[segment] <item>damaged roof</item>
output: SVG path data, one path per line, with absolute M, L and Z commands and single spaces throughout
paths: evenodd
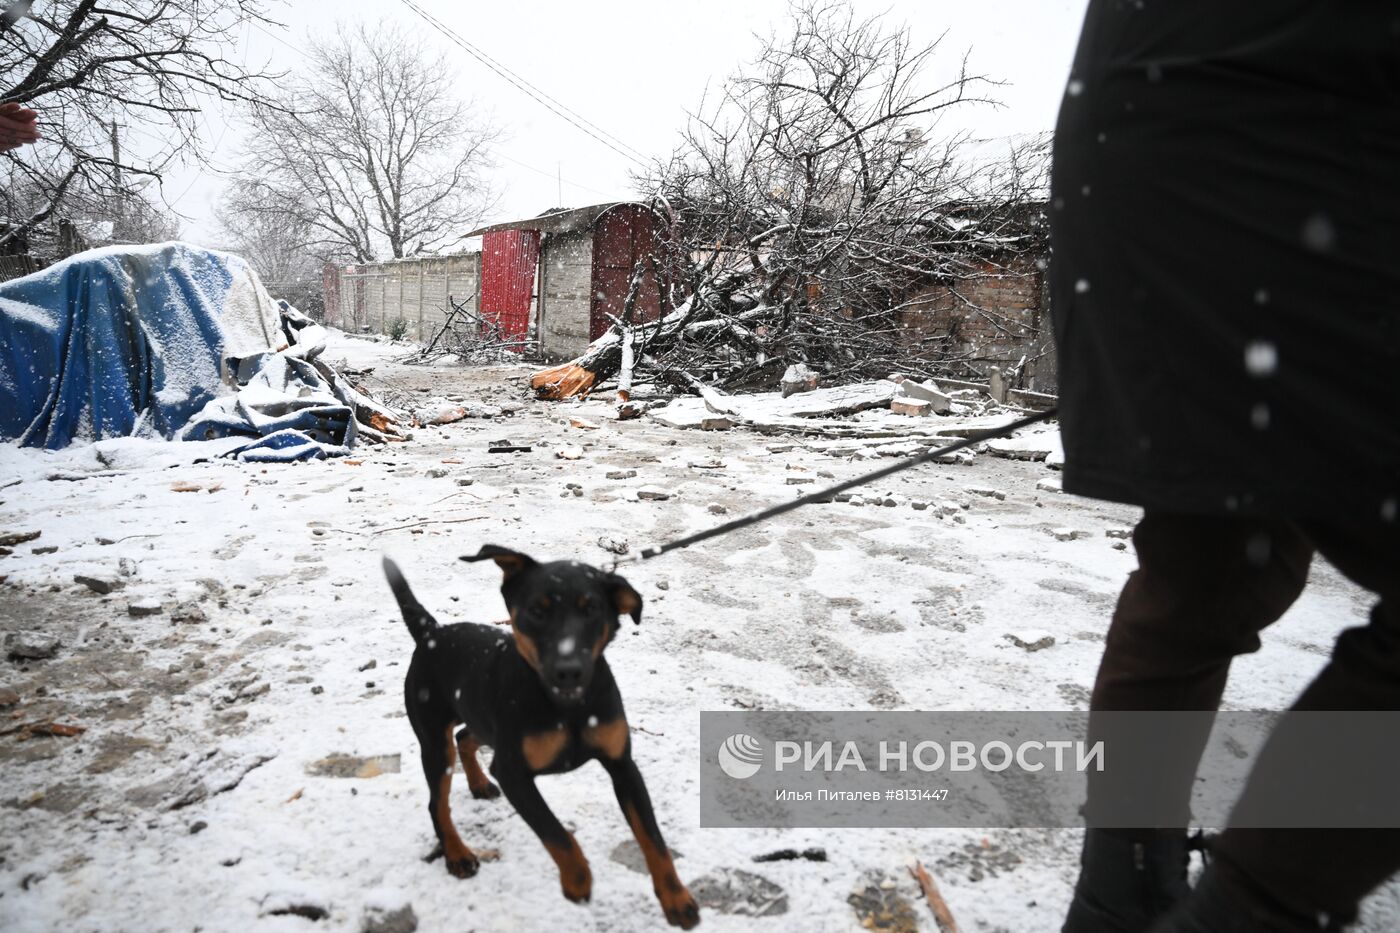
M 512 230 L 537 230 L 544 233 L 565 233 L 589 229 L 603 213 L 617 205 L 630 202 L 611 201 L 604 203 L 575 209 L 553 209 L 535 217 L 493 224 L 476 229 L 464 235 L 470 237 L 488 233 Z

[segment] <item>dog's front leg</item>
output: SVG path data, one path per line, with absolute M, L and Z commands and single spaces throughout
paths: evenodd
M 626 748 L 619 758 L 600 757 L 600 760 L 611 777 L 617 799 L 640 847 L 652 879 L 655 893 L 670 924 L 687 930 L 701 922 L 698 904 L 676 873 L 672 857 L 657 825 L 650 799 L 641 774 L 630 755 L 630 748 Z
M 537 788 L 534 773 L 524 760 L 499 748 L 490 768 L 505 796 L 540 839 L 558 867 L 562 892 L 565 898 L 576 903 L 587 902 L 591 896 L 592 876 L 588 862 L 572 834 L 560 823 Z

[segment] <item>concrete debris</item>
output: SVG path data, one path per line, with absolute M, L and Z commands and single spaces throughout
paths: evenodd
M 919 382 L 900 375 L 895 375 L 891 379 L 898 387 L 899 397 L 928 402 L 930 411 L 934 414 L 947 414 L 952 408 L 952 397 L 943 392 L 931 381 Z
M 475 482 L 475 478 L 467 476 L 469 477 L 460 477 L 455 480 L 456 485 L 462 487 L 467 487 L 472 486 Z
M 1038 481 L 1036 485 L 1037 490 L 1058 493 L 1062 492 L 1062 483 L 1058 478 L 1048 477 Z
M 0 547 L 11 547 L 38 539 L 42 533 L 39 529 L 34 531 L 27 531 L 0 533 Z
M 29 631 L 7 633 L 3 642 L 6 656 L 11 659 L 30 660 L 46 660 L 55 656 L 61 643 L 57 637 L 46 633 Z
M 717 416 L 701 418 L 700 425 L 701 430 L 711 431 L 732 429 L 736 423 L 733 419 L 726 417 Z
M 975 486 L 967 486 L 963 488 L 967 493 L 987 498 L 992 498 L 1003 502 L 1006 498 L 1006 493 L 989 487 Z
M 798 393 L 812 391 L 818 388 L 820 380 L 819 374 L 803 363 L 799 363 L 788 366 L 781 379 L 780 385 L 782 398 L 786 398 Z
M 930 415 L 932 408 L 930 401 L 900 397 L 896 397 L 890 401 L 890 410 L 898 414 L 919 417 Z
M 426 405 L 415 410 L 413 415 L 419 425 L 444 425 L 462 420 L 467 417 L 467 411 L 464 406 L 455 404 L 445 399 L 433 399 Z
M 600 425 L 587 419 L 575 416 L 569 419 L 570 426 L 577 429 L 586 430 L 595 430 L 599 429 Z
M 577 447 L 565 447 L 556 449 L 555 454 L 556 458 L 573 461 L 581 459 L 584 455 L 583 449 Z
M 598 537 L 597 544 L 604 550 L 619 556 L 626 555 L 630 550 L 629 542 L 623 539 L 606 536 Z
M 84 586 L 96 593 L 106 595 L 125 586 L 124 581 L 110 575 L 84 574 L 78 574 L 73 577 L 74 582 Z
M 800 485 L 811 484 L 815 482 L 815 479 L 811 477 L 790 476 L 786 478 L 786 485 Z
M 707 506 L 707 510 L 710 514 L 721 515 L 729 514 L 726 506 L 718 503 L 711 503 Z
M 0 707 L 8 707 L 16 705 L 20 702 L 20 694 L 10 688 L 0 687 Z
M 163 610 L 161 601 L 154 597 L 144 597 L 128 602 L 128 615 L 135 617 L 146 617 L 160 614 Z
M 1065 527 L 1049 529 L 1049 533 L 1058 541 L 1068 541 L 1077 540 L 1089 537 L 1091 532 Z
M 702 470 L 721 470 L 726 468 L 724 461 L 716 459 L 702 461 L 692 461 L 687 464 L 691 469 Z
M 127 557 L 121 557 L 118 561 L 118 572 L 120 576 L 127 577 L 136 577 L 139 573 L 139 566 L 135 560 Z
M 1129 528 L 1110 528 L 1105 530 L 1105 536 L 1114 539 L 1131 539 L 1133 530 Z
M 615 470 L 607 472 L 606 478 L 610 480 L 625 480 L 637 477 L 637 471 L 633 469 L 627 469 L 625 470 Z
M 1053 646 L 1056 642 L 1054 635 L 1043 632 L 1024 632 L 1022 633 L 1008 633 L 1004 637 L 1018 647 L 1033 653 Z
M 898 443 L 879 445 L 873 448 L 873 452 L 884 457 L 908 457 L 923 453 L 926 449 L 923 445 L 913 442 Z
M 655 487 L 642 487 L 637 492 L 637 497 L 641 500 L 662 501 L 669 500 L 672 496 L 671 492 Z
M 187 623 L 201 623 L 207 621 L 207 616 L 201 607 L 196 602 L 185 602 L 179 604 L 171 611 L 170 616 L 172 623 L 180 622 Z
M 1063 463 L 1063 450 L 1058 430 L 1035 430 L 1029 433 L 1023 431 L 1011 437 L 988 439 L 985 445 L 986 452 L 996 457 L 1026 461 L 1043 461 L 1052 466 Z

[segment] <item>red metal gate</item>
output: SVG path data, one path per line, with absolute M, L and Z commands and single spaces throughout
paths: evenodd
M 481 312 L 485 319 L 496 322 L 517 352 L 521 351 L 528 334 L 530 309 L 539 254 L 540 234 L 538 230 L 505 230 L 483 234 Z
M 653 213 L 645 207 L 635 204 L 619 204 L 603 213 L 594 224 L 592 283 L 593 289 L 590 304 L 590 340 L 597 340 L 612 323 L 608 315 L 621 317 L 633 270 L 640 259 L 649 260 L 634 311 L 634 322 L 653 321 L 661 316 L 661 297 L 656 278 L 656 238 Z

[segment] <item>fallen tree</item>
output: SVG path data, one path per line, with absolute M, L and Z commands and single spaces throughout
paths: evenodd
M 671 218 L 655 263 L 684 298 L 655 324 L 618 320 L 577 359 L 533 374 L 532 385 L 541 398 L 566 398 L 592 392 L 620 371 L 625 354 L 635 361 L 635 372 L 684 388 L 691 377 L 732 388 L 774 385 L 788 364 L 806 363 L 830 384 L 880 377 L 893 370 L 917 371 L 911 359 L 939 365 L 941 371 L 980 376 L 977 353 L 946 335 L 927 337 L 907 328 L 902 312 L 919 306 L 921 289 L 944 286 L 963 310 L 1012 343 L 1036 340 L 1024 322 L 981 306 L 956 291 L 958 285 L 1027 268 L 1027 256 L 1045 246 L 1040 198 L 1048 141 L 1039 137 L 991 148 L 958 135 L 934 143 L 927 131 L 948 110 L 991 101 L 982 94 L 996 83 L 969 70 L 965 57 L 948 80 L 920 87 L 941 42 L 918 46 L 907 29 L 888 29 L 880 17 L 860 21 L 838 0 L 808 0 L 794 7 L 790 34 L 768 40 L 753 65 L 728 82 L 716 106 L 698 110 L 672 159 L 638 179 Z

